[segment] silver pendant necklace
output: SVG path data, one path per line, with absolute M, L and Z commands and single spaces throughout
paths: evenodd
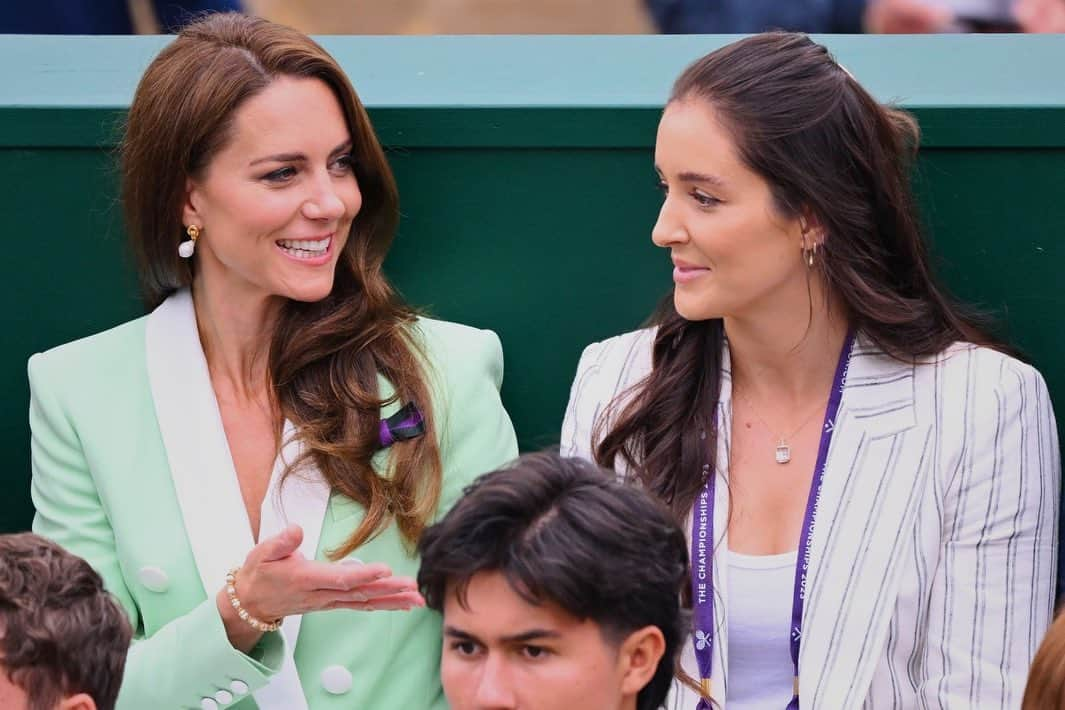
M 809 413 L 795 429 L 785 436 L 776 432 L 760 414 L 749 399 L 745 396 L 741 390 L 734 388 L 734 392 L 743 400 L 765 428 L 777 441 L 774 452 L 774 459 L 777 464 L 783 465 L 790 462 L 792 455 L 791 445 L 787 442 L 800 432 L 810 421 L 816 413 L 822 409 L 822 404 L 815 408 Z

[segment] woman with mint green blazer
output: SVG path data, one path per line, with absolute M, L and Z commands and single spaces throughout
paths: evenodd
M 424 607 L 412 581 L 419 565 L 412 548 L 421 530 L 447 510 L 471 480 L 517 456 L 514 432 L 500 401 L 502 350 L 494 333 L 416 316 L 396 299 L 380 271 L 397 214 L 393 180 L 362 106 L 332 58 L 303 34 L 256 18 L 217 14 L 190 25 L 149 67 L 132 102 L 123 153 L 123 192 L 128 232 L 138 255 L 150 315 L 33 357 L 30 363 L 34 529 L 89 561 L 127 611 L 136 630 L 120 694 L 118 708 L 418 709 L 446 707 L 439 682 L 440 618 Z

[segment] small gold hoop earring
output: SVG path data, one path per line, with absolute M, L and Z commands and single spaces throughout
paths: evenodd
M 178 251 L 180 257 L 187 259 L 193 257 L 196 242 L 201 232 L 200 228 L 196 225 L 188 225 L 186 228 L 186 233 L 189 239 L 180 243 Z

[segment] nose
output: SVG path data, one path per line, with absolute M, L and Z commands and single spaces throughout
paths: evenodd
M 677 213 L 678 207 L 668 194 L 663 202 L 657 219 L 651 234 L 653 243 L 660 247 L 669 247 L 688 241 L 688 235 L 682 219 Z
M 516 700 L 508 676 L 505 658 L 500 658 L 501 654 L 490 654 L 482 665 L 476 695 L 476 707 L 483 710 L 504 710 L 516 707 Z
M 347 207 L 331 177 L 327 175 L 314 182 L 310 193 L 304 201 L 301 211 L 308 219 L 324 221 L 337 221 L 347 212 Z

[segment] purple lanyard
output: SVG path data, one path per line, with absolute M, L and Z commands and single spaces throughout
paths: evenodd
M 693 640 L 702 689 L 706 695 L 710 695 L 713 660 L 714 623 L 714 592 L 712 566 L 713 553 L 714 475 L 708 462 L 703 466 L 704 484 L 693 509 L 691 561 L 692 572 L 691 577 L 694 624 Z M 814 527 L 827 460 L 827 456 L 847 376 L 855 335 L 851 331 L 846 337 L 838 362 L 826 410 L 814 473 L 808 498 L 800 537 L 793 590 L 792 622 L 790 636 L 790 648 L 794 671 L 794 694 L 786 710 L 798 710 L 798 661 L 802 630 L 803 602 L 805 598 L 809 565 L 809 539 Z M 697 710 L 710 710 L 710 705 L 706 700 L 700 700 Z M 708 452 L 709 457 L 716 452 Z

